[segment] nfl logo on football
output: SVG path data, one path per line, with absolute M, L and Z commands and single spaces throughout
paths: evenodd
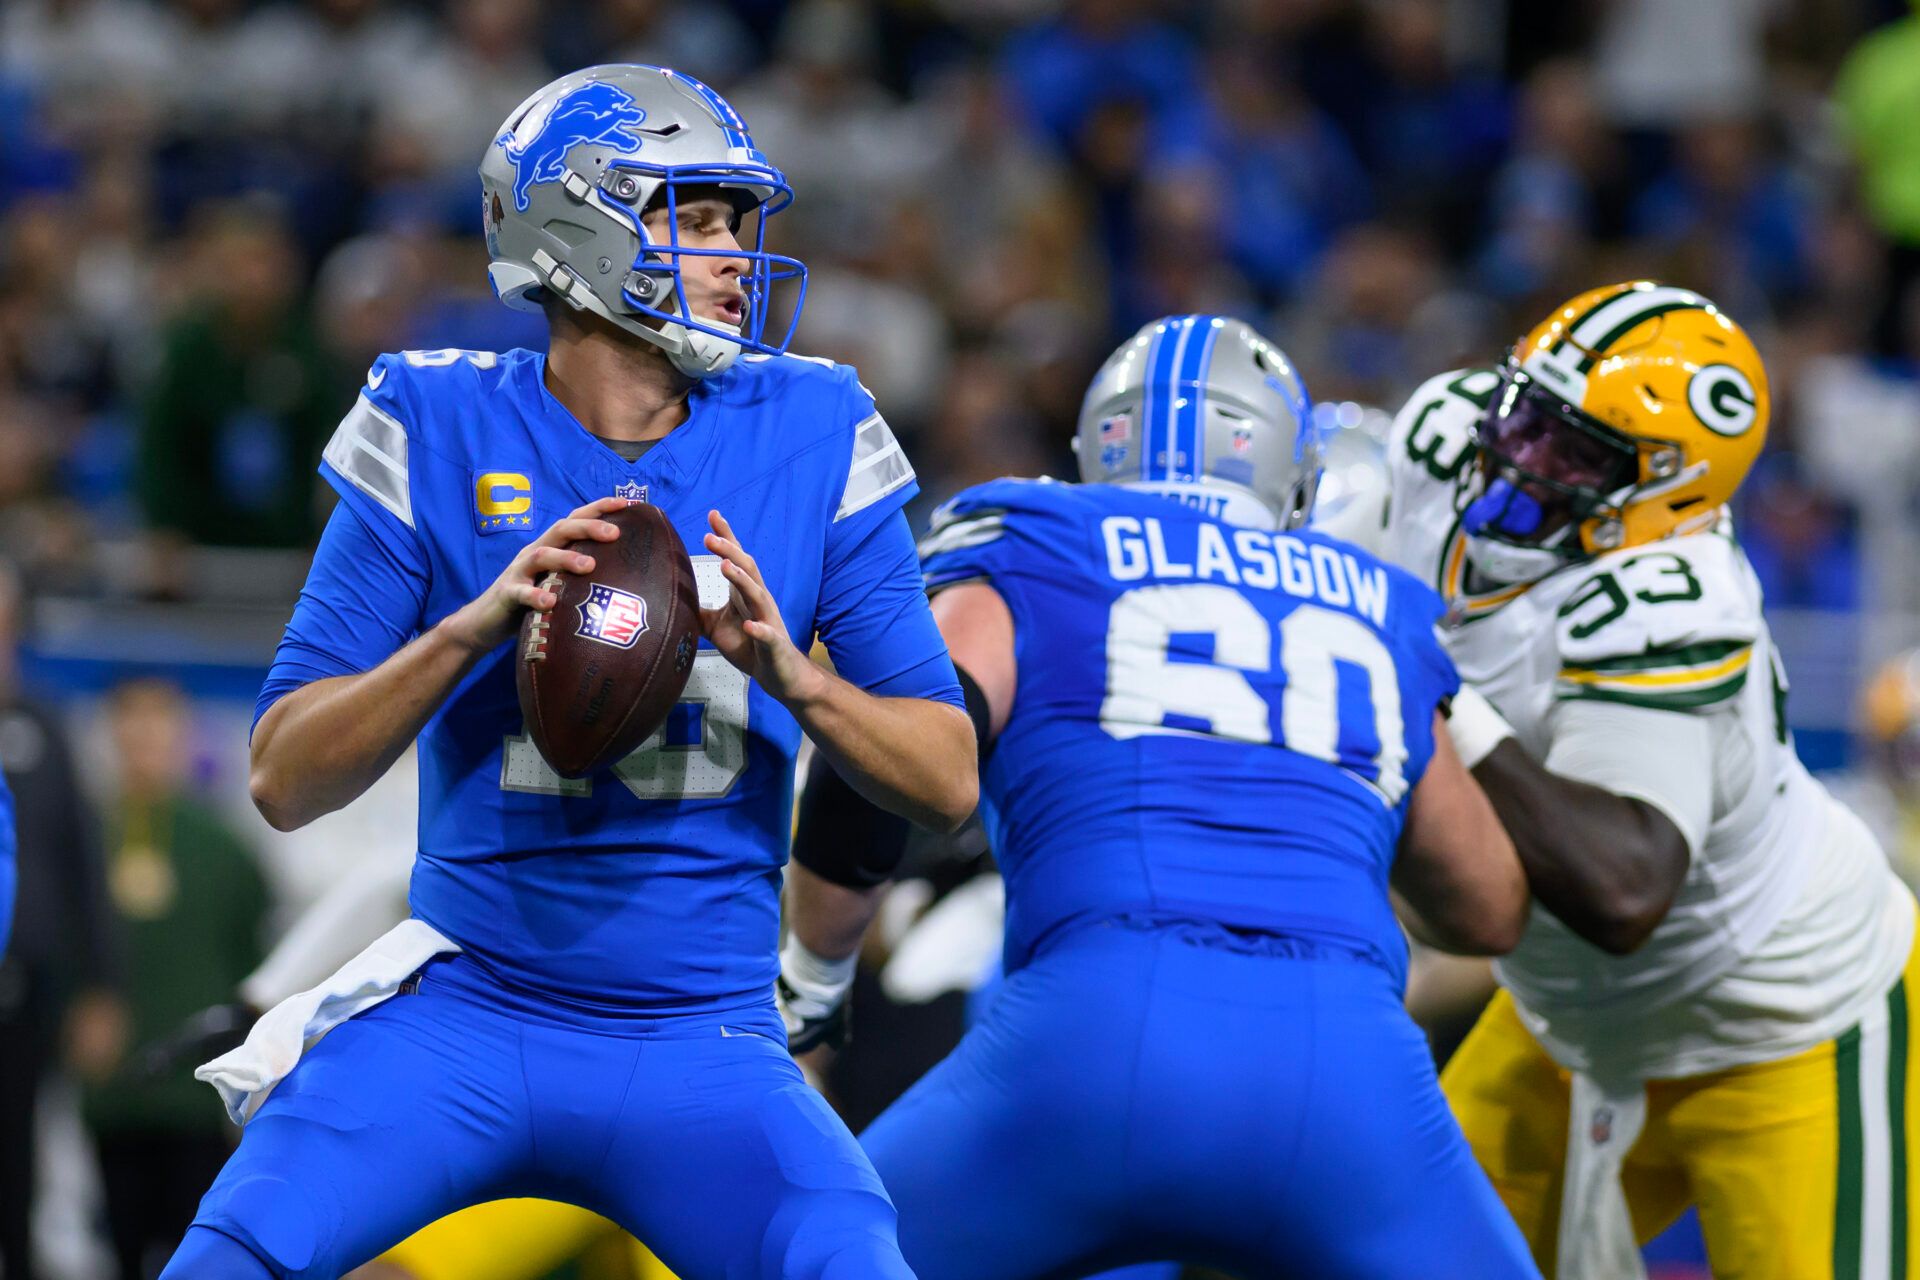
M 647 629 L 645 600 L 638 596 L 615 588 L 592 583 L 587 599 L 577 606 L 581 615 L 577 635 L 623 649 L 629 649 Z

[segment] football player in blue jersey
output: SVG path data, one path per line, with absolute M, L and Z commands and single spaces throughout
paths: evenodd
M 985 820 L 1006 881 L 1005 985 L 955 1052 L 880 1117 L 861 1138 L 898 1206 L 901 1247 L 921 1280 L 1020 1280 L 1157 1260 L 1207 1264 L 1237 1275 L 1495 1280 L 1539 1274 L 1443 1101 L 1426 1043 L 1402 1007 L 1407 952 L 1389 887 L 1427 940 L 1457 951 L 1499 953 L 1517 942 L 1526 916 L 1526 885 L 1511 843 L 1453 749 L 1440 717 L 1459 681 L 1434 632 L 1444 609 L 1433 590 L 1352 545 L 1304 528 L 1319 468 L 1305 393 L 1286 357 L 1242 322 L 1193 315 L 1150 324 L 1109 358 L 1085 397 L 1077 439 L 1082 485 L 1002 479 L 966 491 L 941 508 L 921 549 L 935 613 L 978 714 Z M 840 839 L 820 821 L 833 808 L 810 798 L 794 856 L 815 863 Z
M 325 453 L 321 472 L 340 498 L 258 704 L 252 747 L 255 803 L 284 829 L 350 801 L 418 737 L 422 802 L 409 919 L 321 985 L 270 1010 L 243 1046 L 200 1069 L 247 1129 L 165 1274 L 169 1280 L 337 1276 L 429 1221 L 471 1203 L 519 1195 L 570 1201 L 608 1216 L 647 1242 L 683 1279 L 907 1277 L 887 1196 L 860 1148 L 793 1064 L 775 996 L 780 883 L 788 846 L 794 761 L 802 730 L 872 801 L 936 828 L 956 828 L 977 802 L 974 732 L 924 593 L 902 507 L 916 490 L 912 468 L 852 370 L 790 355 L 764 332 L 769 285 L 804 269 L 764 249 L 763 222 L 792 196 L 728 103 L 694 79 L 659 68 L 608 65 L 570 74 L 534 95 L 508 118 L 480 165 L 491 278 L 502 301 L 549 315 L 548 352 L 413 352 L 381 357 Z M 517 707 L 510 640 L 525 611 L 553 608 L 543 575 L 593 567 L 569 543 L 618 537 L 600 514 L 640 497 L 663 509 L 694 551 L 705 636 L 682 701 L 660 733 L 611 769 L 578 781 L 559 777 L 528 741 Z M 788 989 L 829 1004 L 853 966 L 843 918 L 862 917 L 865 898 L 796 870 Z M 817 632 L 839 675 L 806 659 Z

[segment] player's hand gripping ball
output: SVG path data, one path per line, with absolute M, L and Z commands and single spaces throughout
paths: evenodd
M 699 600 L 693 570 L 683 543 L 666 516 L 656 506 L 638 503 L 601 515 L 621 530 L 616 542 L 578 541 L 569 550 L 594 557 L 596 567 L 584 574 L 555 570 L 540 579 L 538 586 L 558 597 L 551 611 L 528 610 L 523 618 L 516 652 L 518 697 L 528 734 L 544 758 L 562 777 L 579 778 L 610 766 L 636 749 L 663 724 L 688 682 L 700 636 Z

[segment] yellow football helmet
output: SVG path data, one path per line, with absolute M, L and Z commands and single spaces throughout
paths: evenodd
M 1859 701 L 1860 721 L 1877 763 L 1905 788 L 1920 791 L 1920 648 L 1900 654 L 1882 664 L 1862 689 Z
M 1463 518 L 1468 534 L 1530 556 L 1535 570 L 1712 526 L 1747 474 L 1764 444 L 1771 409 L 1765 368 L 1750 338 L 1707 299 L 1683 289 L 1637 280 L 1588 291 L 1561 306 L 1513 349 L 1502 370 L 1503 381 L 1476 433 L 1486 482 Z

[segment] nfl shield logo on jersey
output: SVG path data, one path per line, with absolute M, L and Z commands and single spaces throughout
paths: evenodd
M 615 487 L 611 496 L 635 503 L 645 502 L 647 498 L 648 488 L 630 480 Z
M 577 635 L 628 650 L 647 629 L 645 601 L 640 596 L 599 584 L 591 584 L 588 598 L 577 606 L 581 616 Z

